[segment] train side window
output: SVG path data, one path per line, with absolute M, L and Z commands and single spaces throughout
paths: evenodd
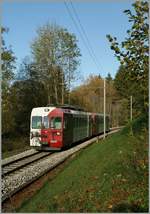
M 77 127 L 77 118 L 75 117 L 74 119 L 75 127 Z
M 84 128 L 84 118 L 82 116 L 82 125 Z
M 63 128 L 64 129 L 66 129 L 66 121 L 64 119 Z
M 80 126 L 80 117 L 78 117 L 78 129 Z
M 63 127 L 65 130 L 67 127 L 67 118 L 64 118 L 64 122 Z
M 75 126 L 77 129 L 78 125 L 78 119 L 79 118 L 75 117 Z
M 76 117 L 76 129 L 78 126 L 78 117 Z

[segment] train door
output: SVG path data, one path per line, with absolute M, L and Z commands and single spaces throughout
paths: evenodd
M 50 147 L 61 148 L 63 147 L 63 114 L 61 110 L 60 109 L 56 109 L 52 111 L 49 115 L 50 131 Z
M 48 116 L 44 116 L 43 118 L 42 116 L 42 122 L 43 120 L 41 131 L 41 145 L 44 146 L 49 146 L 50 142 L 50 133 L 49 120 Z
M 66 146 L 66 147 L 71 145 L 73 142 L 73 118 L 72 114 L 68 113 L 64 113 L 63 129 L 63 138 L 64 146 Z
M 91 137 L 92 135 L 92 130 L 93 124 L 92 115 L 89 115 L 89 136 L 87 137 Z
M 94 136 L 96 132 L 95 121 L 95 116 L 96 115 L 92 114 L 92 136 Z

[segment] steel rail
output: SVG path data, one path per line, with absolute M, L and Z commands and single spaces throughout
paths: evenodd
M 31 155 L 31 154 L 16 160 L 12 160 L 14 161 L 8 163 L 4 165 L 2 165 L 2 177 L 22 168 L 22 167 L 27 166 L 27 165 L 39 160 L 51 154 L 50 152 L 39 152 L 35 153 Z
M 4 159 L 2 159 L 1 167 L 2 165 L 2 167 L 17 161 L 18 160 L 20 160 L 31 156 L 35 154 L 39 153 L 39 151 L 37 151 L 34 149 L 29 149 L 31 150 L 27 150 L 18 154 L 14 155 Z

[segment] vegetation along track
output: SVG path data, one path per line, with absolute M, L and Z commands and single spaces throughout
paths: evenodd
M 36 152 L 32 154 L 30 154 L 24 157 L 20 157 L 19 159 L 13 160 L 11 162 L 7 162 L 4 164 L 2 164 L 2 177 L 11 173 L 22 168 L 22 167 L 27 166 L 27 165 L 39 160 L 40 159 L 41 159 L 47 156 L 48 155 L 50 155 L 50 152 Z
M 6 201 L 4 200 L 8 198 L 9 198 L 17 192 L 28 185 L 29 184 L 36 180 L 47 172 L 51 170 L 56 167 L 62 163 L 68 158 L 75 153 L 93 143 L 98 139 L 102 139 L 104 135 L 100 135 L 84 142 L 67 150 L 59 152 L 56 152 L 52 154 L 46 153 L 50 155 L 43 158 L 37 161 L 32 162 L 32 163 L 27 165 L 22 168 L 4 176 L 2 179 L 2 202 Z M 119 130 L 117 127 L 117 129 L 110 132 L 106 135 L 111 134 L 116 132 Z

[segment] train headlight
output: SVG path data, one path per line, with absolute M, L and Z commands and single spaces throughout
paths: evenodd
M 56 135 L 59 136 L 62 134 L 60 132 L 56 132 Z

